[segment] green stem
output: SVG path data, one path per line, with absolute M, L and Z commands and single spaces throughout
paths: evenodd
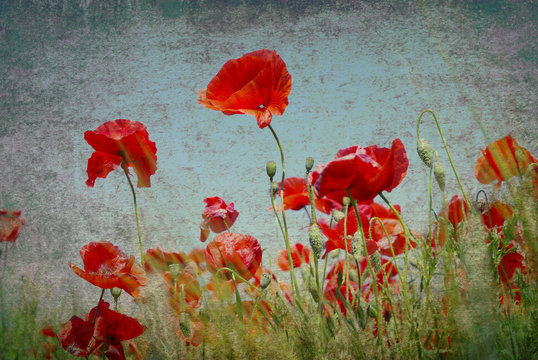
M 267 125 L 273 135 L 276 141 L 281 155 L 282 173 L 281 183 L 280 190 L 282 217 L 283 226 L 284 232 L 284 239 L 286 247 L 289 262 L 290 266 L 290 273 L 292 281 L 292 290 L 295 285 L 295 291 L 300 298 L 300 293 L 295 275 L 295 271 L 293 265 L 290 246 L 289 241 L 287 224 L 285 215 L 284 198 L 284 190 L 283 190 L 285 182 L 285 166 L 284 155 L 282 147 L 278 137 L 271 125 Z
M 100 297 L 98 301 L 98 305 L 97 305 L 96 309 L 92 323 L 93 324 L 95 324 L 96 319 L 100 304 L 101 300 L 102 300 L 104 295 L 105 289 L 102 289 L 102 291 Z
M 445 150 L 447 154 L 453 171 L 455 175 L 463 195 L 466 201 L 469 208 L 471 209 L 471 203 L 466 194 L 458 174 L 456 170 L 450 153 L 444 136 L 438 120 L 434 112 L 430 109 L 426 109 L 421 112 L 418 118 L 417 123 L 417 134 L 420 139 L 420 121 L 423 115 L 427 112 L 431 113 L 436 123 L 439 132 L 443 142 Z
M 127 166 L 124 161 L 121 165 L 124 171 L 133 195 L 134 205 L 135 214 L 137 227 L 137 231 L 140 249 L 141 261 L 142 266 L 144 269 L 144 260 L 142 243 L 141 236 L 139 220 L 137 208 L 137 203 L 135 191 L 132 182 L 131 182 L 127 168 Z

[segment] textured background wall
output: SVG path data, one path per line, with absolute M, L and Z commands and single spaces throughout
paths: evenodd
M 487 143 L 510 133 L 537 156 L 536 130 L 537 30 L 535 5 L 523 3 L 493 3 L 487 6 L 451 4 L 386 3 L 362 2 L 308 6 L 298 1 L 264 4 L 234 2 L 192 5 L 178 0 L 148 3 L 84 1 L 39 4 L 1 1 L 0 44 L 2 51 L 0 95 L 0 207 L 21 209 L 27 223 L 15 245 L 5 247 L 0 266 L 5 280 L 14 285 L 23 274 L 37 283 L 46 283 L 40 295 L 57 306 L 57 297 L 80 291 L 90 291 L 94 288 L 69 270 L 67 261 L 81 265 L 79 249 L 89 241 L 108 240 L 129 254 L 139 255 L 131 194 L 122 171 L 116 171 L 90 189 L 85 185 L 87 160 L 94 150 L 83 140 L 83 133 L 113 119 L 124 118 L 143 122 L 157 147 L 158 167 L 150 188 L 137 190 L 145 249 L 158 246 L 177 251 L 197 247 L 203 198 L 214 195 L 234 203 L 240 214 L 233 231 L 252 234 L 274 255 L 275 227 L 269 201 L 265 162 L 281 158 L 269 129 L 259 130 L 254 119 L 245 115 L 226 116 L 197 104 L 196 90 L 205 86 L 227 60 L 261 48 L 275 49 L 287 64 L 293 83 L 288 107 L 283 117 L 274 117 L 272 124 L 286 152 L 287 176 L 304 176 L 304 160 L 308 155 L 325 164 L 341 149 L 355 144 L 389 146 L 395 137 L 403 139 L 410 161 L 407 179 L 387 197 L 402 206 L 403 215 L 416 230 L 423 231 L 427 217 L 427 174 L 416 154 L 416 120 L 421 110 L 431 108 L 437 112 L 465 187 L 473 195 L 480 187 L 473 175 L 475 160 Z M 447 196 L 460 193 L 432 121 L 428 115 L 420 132 L 436 147 L 447 170 Z M 306 243 L 307 215 L 289 212 L 288 217 L 292 239 Z M 435 208 L 439 211 L 441 197 L 436 193 Z M 94 304 L 94 294 L 87 303 Z

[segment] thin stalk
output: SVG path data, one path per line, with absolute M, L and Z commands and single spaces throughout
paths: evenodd
M 282 147 L 278 137 L 271 125 L 267 125 L 273 135 L 276 141 L 281 155 L 282 173 L 281 183 L 280 190 L 282 217 L 283 226 L 284 232 L 284 239 L 286 247 L 289 262 L 290 266 L 290 273 L 292 282 L 295 286 L 295 291 L 300 298 L 300 293 L 295 275 L 294 268 L 290 265 L 293 264 L 292 259 L 290 246 L 289 241 L 287 224 L 285 215 L 284 200 L 284 195 L 285 173 L 285 166 L 284 155 Z
M 438 120 L 434 112 L 430 109 L 426 109 L 421 112 L 418 118 L 417 125 L 417 134 L 420 139 L 420 121 L 423 115 L 427 112 L 431 113 L 436 123 L 439 132 L 443 142 L 445 150 L 447 154 L 453 171 L 455 175 L 463 195 L 466 201 L 469 208 L 471 208 L 471 203 L 466 194 L 458 174 L 456 170 L 450 153 L 444 136 L 442 131 Z
M 141 261 L 142 266 L 144 269 L 144 262 L 143 249 L 141 237 L 140 227 L 138 214 L 137 207 L 137 203 L 135 191 L 132 183 L 129 177 L 129 174 L 127 168 L 127 166 L 124 161 L 121 166 L 122 167 L 124 171 L 130 187 L 132 192 L 133 197 L 135 214 L 137 227 L 137 231 L 140 249 Z
M 100 297 L 98 301 L 98 305 L 97 305 L 96 309 L 92 323 L 93 324 L 95 324 L 96 319 L 100 304 L 101 300 L 102 300 L 104 295 L 105 289 L 102 289 L 102 291 Z

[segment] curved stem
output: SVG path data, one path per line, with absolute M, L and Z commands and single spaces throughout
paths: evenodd
M 476 195 L 476 201 L 478 201 L 479 195 L 482 193 L 484 195 L 486 203 L 486 207 L 488 212 L 489 222 L 491 227 L 492 223 L 492 220 L 490 210 L 490 208 L 487 195 L 485 191 L 481 189 L 481 190 L 478 191 Z
M 129 174 L 125 162 L 123 162 L 121 166 L 122 167 L 124 171 L 133 195 L 135 214 L 137 227 L 137 231 L 140 249 L 141 261 L 142 266 L 144 269 L 144 263 L 143 250 L 141 236 L 139 220 L 137 208 L 137 203 L 135 191 L 132 183 L 129 177 Z
M 95 324 L 96 319 L 100 304 L 101 300 L 102 300 L 104 295 L 105 289 L 102 289 L 102 291 L 100 297 L 98 301 L 98 304 L 95 311 L 94 317 L 92 323 L 93 324 Z
M 466 201 L 469 208 L 471 208 L 471 203 L 466 194 L 464 190 L 460 179 L 458 174 L 456 170 L 450 153 L 444 136 L 442 131 L 438 120 L 434 112 L 430 109 L 426 109 L 421 112 L 418 118 L 417 123 L 417 134 L 420 139 L 420 131 L 419 129 L 420 125 L 420 121 L 423 115 L 427 112 L 431 113 L 436 123 L 438 130 L 443 142 L 445 150 L 447 154 L 453 171 L 455 175 L 463 195 Z

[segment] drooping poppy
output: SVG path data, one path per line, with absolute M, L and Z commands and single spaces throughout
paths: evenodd
M 114 170 L 121 164 L 127 168 L 132 167 L 137 175 L 138 181 L 137 187 L 150 187 L 150 176 L 154 174 L 157 168 L 156 164 L 157 160 L 155 143 L 149 140 L 149 136 L 145 125 L 137 121 L 133 121 L 125 119 L 118 119 L 113 121 L 109 121 L 100 126 L 95 131 L 86 131 L 84 135 L 85 140 L 93 147 L 95 151 L 89 159 L 87 171 L 88 175 L 88 179 L 86 183 L 89 187 L 93 187 L 97 177 L 106 178 L 109 173 Z
M 109 304 L 101 299 L 98 307 L 93 308 L 90 313 L 86 315 L 84 320 L 74 315 L 69 322 L 63 324 L 57 336 L 63 348 L 74 356 L 82 357 L 86 357 L 104 345 L 108 347 L 104 349 L 106 357 L 110 360 L 125 360 L 124 350 L 121 342 L 135 338 L 142 334 L 145 329 L 136 319 L 130 317 L 109 309 Z
M 505 181 L 514 176 L 518 176 L 524 174 L 528 166 L 532 163 L 538 162 L 538 160 L 531 155 L 529 151 L 519 145 L 515 139 L 510 134 L 488 145 L 485 150 L 481 150 L 482 156 L 479 157 L 475 166 L 475 176 L 480 183 L 487 184 L 497 180 L 496 187 L 500 187 L 501 182 Z
M 128 256 L 110 242 L 91 242 L 83 247 L 80 252 L 84 266 L 84 270 L 69 262 L 70 268 L 79 276 L 96 286 L 105 289 L 117 287 L 124 290 L 132 296 L 138 298 L 141 294 L 141 287 L 146 286 L 146 277 L 142 266 L 136 263 L 134 256 Z
M 206 261 L 209 269 L 212 273 L 216 273 L 220 269 L 224 267 L 228 267 L 235 270 L 239 274 L 246 280 L 251 279 L 258 269 L 261 263 L 262 255 L 262 249 L 257 239 L 250 235 L 246 235 L 226 232 L 216 236 L 213 241 L 208 244 L 205 250 Z M 231 280 L 231 274 L 227 271 L 222 271 L 227 278 Z
M 0 209 L 0 242 L 15 242 L 21 229 L 26 222 L 26 220 L 20 217 L 22 211 L 18 210 L 12 210 Z
M 404 146 L 400 139 L 394 139 L 391 148 L 380 148 L 375 145 L 364 148 L 358 145 L 339 150 L 335 158 L 325 166 L 316 168 L 312 176 L 316 197 L 321 198 L 335 192 L 341 197 L 345 196 L 345 191 L 349 190 L 352 197 L 359 202 L 369 201 L 375 198 L 380 192 L 385 191 L 389 192 L 399 185 L 407 173 L 408 161 Z
M 225 63 L 218 73 L 209 83 L 206 89 L 198 89 L 198 102 L 209 109 L 221 111 L 226 115 L 239 114 L 246 114 L 255 116 L 259 127 L 263 128 L 270 124 L 273 115 L 282 115 L 288 104 L 288 96 L 291 90 L 291 77 L 284 62 L 278 54 L 274 51 L 264 49 L 248 53 L 237 59 L 232 59 Z
M 297 243 L 290 247 L 290 251 L 292 260 L 293 268 L 296 268 L 300 266 L 304 263 L 306 264 L 310 263 L 310 249 L 299 243 Z M 289 260 L 286 249 L 280 251 L 277 259 L 277 263 L 279 267 L 282 271 L 286 271 L 290 270 Z
M 220 233 L 226 230 L 233 225 L 239 215 L 238 211 L 234 209 L 234 203 L 227 204 L 219 197 L 211 197 L 204 199 L 206 206 L 202 213 L 203 220 L 200 226 L 201 233 L 200 238 L 200 242 L 205 242 L 211 230 L 215 233 Z

